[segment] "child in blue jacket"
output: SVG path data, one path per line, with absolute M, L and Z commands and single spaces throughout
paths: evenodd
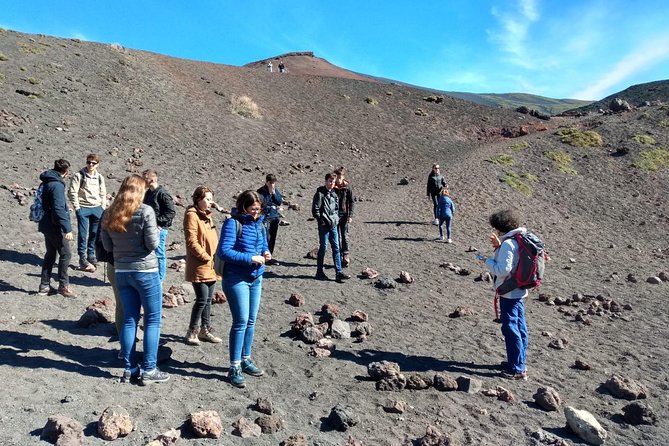
M 444 241 L 443 229 L 443 225 L 446 224 L 447 236 L 447 243 L 452 243 L 451 234 L 452 220 L 455 209 L 455 205 L 449 195 L 449 191 L 446 187 L 442 187 L 439 195 L 437 207 L 437 217 L 439 221 L 439 236 L 438 240 Z

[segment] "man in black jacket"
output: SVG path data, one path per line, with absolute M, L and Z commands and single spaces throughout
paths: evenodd
M 319 238 L 319 249 L 317 259 L 317 268 L 316 279 L 321 280 L 329 280 L 324 271 L 324 259 L 329 240 L 332 247 L 332 252 L 336 273 L 336 279 L 338 283 L 351 277 L 343 272 L 341 264 L 338 231 L 339 216 L 338 199 L 334 187 L 336 179 L 336 174 L 331 172 L 325 175 L 325 185 L 318 188 L 313 198 L 312 205 L 312 214 L 318 224 Z
M 282 195 L 276 186 L 277 180 L 277 176 L 269 173 L 266 177 L 266 184 L 256 191 L 261 197 L 263 201 L 263 206 L 264 224 L 266 229 L 268 242 L 268 248 L 273 257 L 264 263 L 267 265 L 274 265 L 278 267 L 279 263 L 274 257 L 274 249 L 281 216 L 280 212 L 283 201 Z
M 349 225 L 352 221 L 354 206 L 354 201 L 352 187 L 349 181 L 345 179 L 345 167 L 340 167 L 335 171 L 336 179 L 334 189 L 338 197 L 339 213 L 338 234 L 339 236 L 342 267 L 346 268 L 350 265 L 349 248 Z
M 173 198 L 162 186 L 158 184 L 158 172 L 152 169 L 148 169 L 143 172 L 143 176 L 146 183 L 147 189 L 144 199 L 144 203 L 152 207 L 155 213 L 157 223 L 160 233 L 159 246 L 156 248 L 155 253 L 158 259 L 159 269 L 159 276 L 162 283 L 166 273 L 166 258 L 165 249 L 168 230 L 171 226 L 176 213 Z
M 70 162 L 64 159 L 55 160 L 54 169 L 43 172 L 40 176 L 42 183 L 42 193 L 41 197 L 44 213 L 38 224 L 38 231 L 44 234 L 46 249 L 41 274 L 41 279 L 38 294 L 42 295 L 55 294 L 56 290 L 51 288 L 50 283 L 52 271 L 57 255 L 59 256 L 58 269 L 58 276 L 59 286 L 56 292 L 66 297 L 77 297 L 69 285 L 68 269 L 71 258 L 70 242 L 73 238 L 71 223 L 66 201 L 64 178 L 70 174 Z

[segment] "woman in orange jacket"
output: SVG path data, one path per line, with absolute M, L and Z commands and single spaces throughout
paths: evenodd
M 217 276 L 214 270 L 214 257 L 218 243 L 218 239 L 211 211 L 211 207 L 213 203 L 213 193 L 207 186 L 198 186 L 192 195 L 193 205 L 187 208 L 184 218 L 184 231 L 186 243 L 186 259 L 185 280 L 192 283 L 196 298 L 192 309 L 190 322 L 186 337 L 186 344 L 197 345 L 202 341 L 216 343 L 221 343 L 222 339 L 214 335 L 210 325 L 211 307 Z

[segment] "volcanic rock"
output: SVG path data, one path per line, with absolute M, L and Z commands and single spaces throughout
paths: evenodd
M 255 420 L 255 424 L 260 426 L 262 433 L 269 434 L 273 434 L 277 432 L 283 428 L 283 422 L 279 416 L 275 415 L 264 415 L 259 417 Z
M 216 411 L 200 411 L 202 412 L 191 413 L 189 416 L 190 427 L 194 434 L 199 438 L 220 438 L 223 428 L 221 419 L 219 415 Z
M 411 277 L 409 273 L 405 271 L 401 271 L 398 278 L 396 280 L 397 282 L 406 284 L 413 283 L 414 279 Z
M 288 301 L 289 304 L 295 307 L 297 307 L 301 306 L 305 304 L 305 300 L 304 298 L 301 294 L 297 293 L 292 293 L 289 298 Z
M 592 414 L 584 410 L 579 410 L 567 405 L 564 410 L 567 423 L 571 430 L 581 438 L 590 443 L 596 445 L 602 445 L 606 440 L 608 435 L 606 431 L 595 418 Z
M 300 434 L 293 435 L 283 440 L 280 444 L 280 446 L 308 446 L 308 443 L 307 438 L 304 434 L 298 433 Z
M 332 408 L 330 413 L 328 417 L 328 424 L 333 428 L 337 430 L 344 431 L 353 426 L 359 423 L 359 419 L 354 413 L 351 407 L 338 404 Z
M 241 417 L 233 423 L 233 434 L 238 436 L 242 438 L 256 438 L 260 436 L 262 432 L 262 428 L 258 425 L 254 423 L 249 422 L 246 418 Z
M 84 445 L 84 437 L 83 426 L 76 420 L 60 415 L 49 416 L 46 424 L 42 430 L 40 438 L 53 444 L 72 446 Z
M 384 360 L 379 362 L 373 362 L 368 365 L 368 373 L 371 378 L 375 380 L 379 380 L 383 378 L 394 376 L 400 374 L 400 367 L 397 363 Z
M 451 446 L 452 444 L 450 438 L 446 435 L 441 432 L 437 427 L 431 425 L 426 428 L 426 434 L 417 441 L 417 446 Z
M 613 374 L 604 384 L 604 386 L 613 396 L 629 400 L 643 399 L 647 398 L 647 390 L 643 385 L 631 379 Z
M 306 327 L 300 332 L 301 338 L 305 343 L 309 344 L 313 344 L 317 342 L 324 337 L 323 333 L 317 327 L 309 326 L 311 327 Z
M 410 408 L 409 404 L 402 400 L 388 399 L 383 407 L 384 411 L 390 413 L 396 413 L 401 414 L 405 412 Z
M 110 406 L 104 410 L 98 422 L 97 429 L 100 436 L 107 441 L 111 441 L 121 437 L 127 436 L 133 429 L 133 424 L 129 414 L 126 409 L 120 406 Z
M 431 387 L 432 383 L 432 379 L 427 379 L 423 376 L 417 373 L 411 373 L 406 375 L 406 388 L 410 390 L 423 390 Z
M 332 323 L 331 334 L 334 339 L 347 339 L 351 337 L 351 330 L 350 325 L 346 322 L 339 319 L 335 319 Z
M 650 406 L 635 401 L 623 407 L 624 418 L 627 423 L 634 425 L 639 425 L 644 424 L 649 425 L 653 425 L 657 423 L 657 417 Z
M 453 391 L 458 390 L 458 383 L 455 378 L 445 374 L 437 373 L 433 379 L 433 385 L 436 390 L 443 391 Z
M 84 328 L 88 328 L 96 325 L 99 323 L 110 323 L 114 322 L 115 314 L 115 302 L 109 298 L 104 298 L 96 301 L 87 307 L 85 312 L 76 324 L 77 327 Z
M 458 386 L 456 390 L 466 392 L 472 394 L 478 393 L 481 389 L 483 384 L 481 380 L 474 378 L 466 376 L 459 376 L 456 380 Z
M 558 393 L 554 388 L 550 387 L 542 387 L 537 390 L 533 397 L 536 403 L 542 408 L 547 411 L 557 411 L 561 404 L 561 399 Z

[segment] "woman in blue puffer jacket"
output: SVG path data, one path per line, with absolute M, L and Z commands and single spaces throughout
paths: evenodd
M 245 387 L 244 373 L 254 376 L 261 376 L 265 373 L 253 363 L 251 356 L 256 319 L 260 304 L 262 289 L 262 278 L 265 262 L 271 260 L 262 213 L 262 199 L 256 191 L 247 190 L 239 195 L 236 204 L 238 215 L 225 221 L 222 229 L 217 254 L 225 263 L 222 285 L 232 314 L 232 324 L 229 337 L 230 365 L 228 377 L 234 387 Z

